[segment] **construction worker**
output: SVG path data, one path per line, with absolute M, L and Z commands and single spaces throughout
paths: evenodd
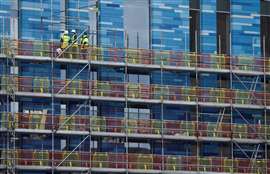
M 68 47 L 68 46 L 70 42 L 70 38 L 68 34 L 68 32 L 66 29 L 60 39 L 60 42 L 61 46 L 60 46 L 62 50 L 63 50 Z
M 71 54 L 72 52 L 71 57 L 72 58 L 74 58 L 78 56 L 78 42 L 77 38 L 78 38 L 76 31 L 76 30 L 73 29 L 71 32 L 71 39 L 70 41 L 72 45 L 71 48 Z
M 77 40 L 77 35 L 76 30 L 73 29 L 71 32 L 71 44 L 78 45 Z
M 58 48 L 56 49 L 57 55 L 60 55 L 62 52 L 62 47 L 61 49 L 62 45 L 62 40 L 64 33 L 63 29 L 60 34 L 60 48 Z
M 82 56 L 83 59 L 87 59 L 87 53 L 89 45 L 89 42 L 88 35 L 85 31 L 81 38 L 80 43 L 80 48 Z
M 60 47 L 63 52 L 65 49 L 64 57 L 69 57 L 68 50 L 66 50 L 68 47 L 70 43 L 70 38 L 68 34 L 70 33 L 66 30 L 65 30 L 63 35 L 61 36 L 60 43 Z

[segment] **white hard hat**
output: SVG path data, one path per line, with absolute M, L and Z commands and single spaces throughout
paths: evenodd
M 74 29 L 70 32 L 75 33 L 76 33 L 76 30 Z
M 66 29 L 64 32 L 64 34 L 68 34 L 69 33 Z

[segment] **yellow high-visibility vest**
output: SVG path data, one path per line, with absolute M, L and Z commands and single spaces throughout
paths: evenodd
M 71 38 L 71 42 L 73 45 L 74 46 L 78 46 L 77 35 L 78 34 L 73 34 Z
M 81 48 L 84 48 L 89 46 L 89 40 L 87 36 L 83 36 L 81 40 Z
M 68 35 L 64 34 L 61 39 L 62 40 L 61 47 L 63 49 L 67 48 L 69 44 L 70 40 L 70 37 Z

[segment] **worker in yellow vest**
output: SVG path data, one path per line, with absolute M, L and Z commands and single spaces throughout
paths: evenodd
M 63 35 L 61 37 L 60 42 L 61 46 L 60 46 L 62 50 L 66 49 L 68 46 L 70 42 L 70 38 L 68 34 L 68 32 L 69 31 L 65 30 Z
M 70 33 L 66 30 L 65 30 L 63 35 L 61 36 L 60 43 L 60 47 L 63 52 L 65 49 L 64 56 L 66 58 L 70 57 L 70 53 L 69 55 L 68 50 L 66 50 L 68 47 L 70 43 L 70 36 L 68 34 Z
M 87 59 L 87 55 L 89 44 L 88 34 L 85 32 L 81 38 L 80 43 L 80 48 L 82 56 L 83 59 Z
M 76 30 L 73 29 L 71 32 L 71 44 L 76 45 L 78 45 L 77 36 Z
M 71 32 L 71 37 L 70 41 L 72 45 L 71 48 L 71 58 L 75 58 L 78 57 L 78 42 L 77 38 L 78 38 L 76 31 L 76 30 L 73 29 Z

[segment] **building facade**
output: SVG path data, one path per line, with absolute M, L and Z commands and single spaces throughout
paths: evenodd
M 270 125 L 270 59 L 270 1 L 266 0 L 97 0 L 8 0 L 0 0 L 0 78 L 0 173 L 42 174 L 125 173 L 250 173 L 263 174 L 270 173 Z M 59 46 L 61 31 L 77 30 L 79 41 L 83 33 L 87 33 L 89 38 L 89 47 L 87 53 L 82 53 L 80 48 L 72 44 L 59 55 L 56 50 Z

